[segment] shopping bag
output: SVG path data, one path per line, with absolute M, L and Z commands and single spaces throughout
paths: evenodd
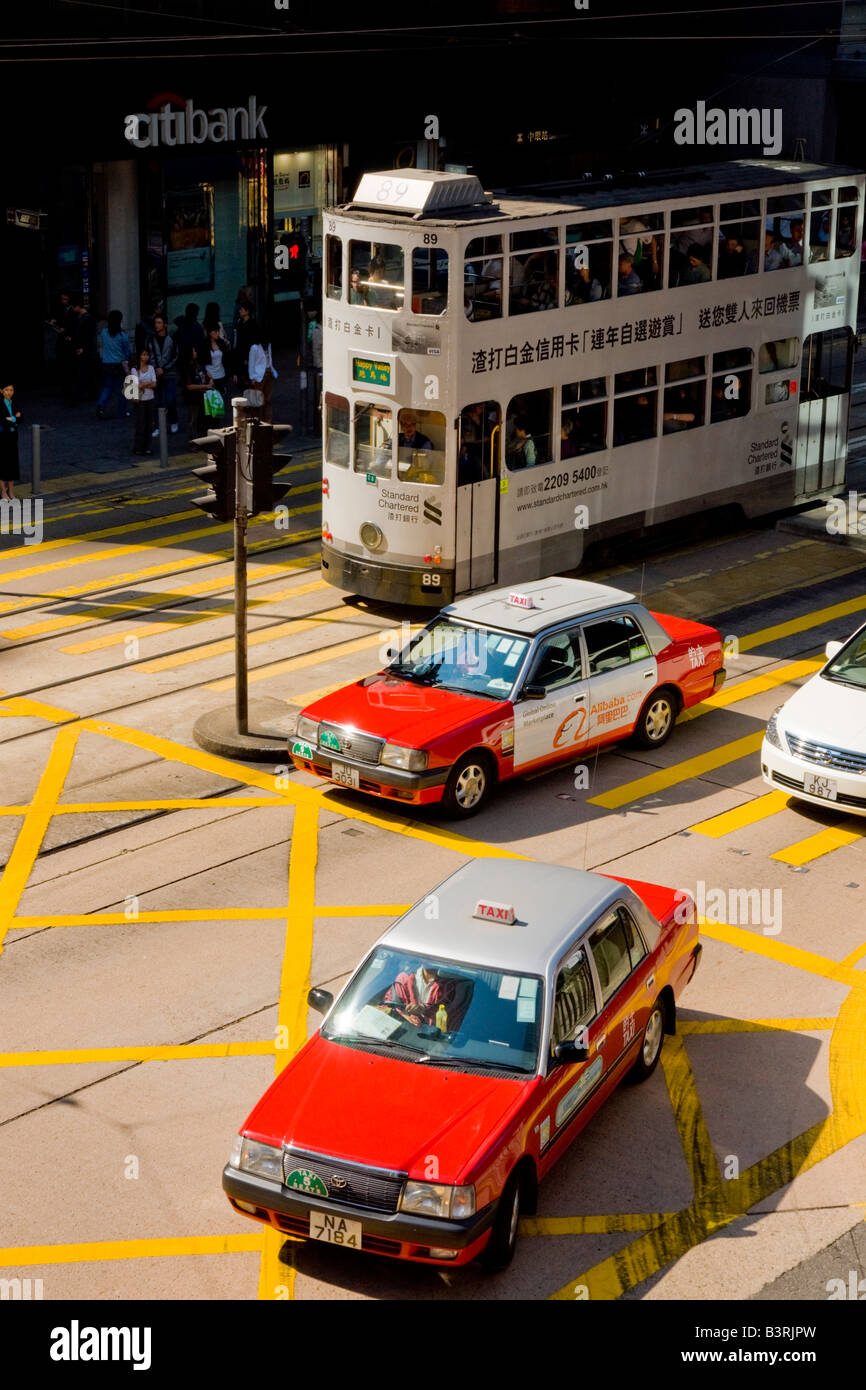
M 209 389 L 204 394 L 204 409 L 207 416 L 213 418 L 222 418 L 224 414 L 224 403 L 221 393 L 215 389 Z

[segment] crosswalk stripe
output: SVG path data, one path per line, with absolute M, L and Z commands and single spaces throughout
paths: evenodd
M 616 809 L 626 804 L 718 768 L 747 756 L 759 749 L 763 740 L 763 729 L 761 731 L 722 745 L 705 753 L 619 786 L 590 799 L 588 803 L 611 809 Z
M 678 724 L 687 722 L 714 709 L 723 708 L 784 684 L 791 683 L 805 676 L 811 676 L 824 664 L 823 660 L 809 659 L 788 664 L 775 670 L 732 685 L 725 685 L 721 691 L 680 714 Z
M 342 605 L 307 618 L 294 619 L 249 632 L 247 638 L 247 647 L 264 644 L 315 629 L 325 622 L 351 622 L 357 618 L 357 612 Z M 231 653 L 235 646 L 235 638 L 231 636 L 190 649 L 145 661 L 137 664 L 137 669 L 147 673 L 156 673 Z
M 739 640 L 739 651 L 749 651 L 758 646 L 776 641 L 786 637 L 843 617 L 866 610 L 866 595 L 862 595 L 846 601 L 815 610 L 790 621 L 757 631 Z M 848 636 L 847 632 L 839 635 Z
M 23 554 L 29 557 L 34 555 L 87 543 L 122 534 L 128 534 L 132 528 L 137 532 L 166 526 L 190 520 L 190 514 L 187 510 L 149 519 L 131 522 L 128 518 L 123 523 L 99 530 L 67 537 L 57 538 L 27 547 L 24 551 L 16 550 L 0 557 L 0 563 L 12 561 Z M 42 566 L 7 574 L 0 570 L 0 581 L 17 578 L 26 574 L 43 572 L 47 567 Z M 55 567 L 80 562 L 77 558 L 57 562 Z
M 856 842 L 866 836 L 866 828 L 859 830 L 847 830 L 836 827 L 830 827 L 813 834 L 771 855 L 772 859 L 793 866 L 800 866 L 810 862 L 832 851 Z
M 383 629 L 382 631 L 365 637 L 352 640 L 262 666 L 249 671 L 248 676 L 249 684 L 275 676 L 321 664 L 373 647 L 381 643 L 390 629 Z M 233 676 L 208 683 L 205 688 L 214 691 L 226 691 L 234 688 L 235 680 Z M 344 680 L 337 688 L 350 683 Z M 303 697 L 309 703 L 310 695 Z M 292 698 L 291 703 L 297 702 Z
M 789 794 L 775 791 L 755 798 L 741 806 L 715 816 L 689 827 L 691 833 L 698 833 L 711 838 L 718 838 L 774 815 L 788 806 Z

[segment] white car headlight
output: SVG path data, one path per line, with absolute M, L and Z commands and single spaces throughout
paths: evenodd
M 423 771 L 427 768 L 428 760 L 428 753 L 424 750 L 413 749 L 397 744 L 386 743 L 381 751 L 380 764 L 408 771 L 418 772 Z
M 778 725 L 778 717 L 783 707 L 781 704 L 773 713 L 769 719 L 765 734 L 766 741 L 773 747 L 777 748 L 780 751 L 785 751 L 782 739 L 782 735 Z
M 475 1186 L 452 1186 L 419 1182 L 410 1180 L 406 1184 L 400 1203 L 400 1210 L 421 1215 L 445 1219 L 461 1219 L 475 1214 Z
M 319 722 L 301 715 L 297 721 L 295 735 L 298 739 L 313 745 L 318 743 Z
M 277 1183 L 282 1183 L 283 1177 L 282 1148 L 254 1141 L 240 1134 L 235 1141 L 229 1161 L 230 1165 L 234 1168 Z

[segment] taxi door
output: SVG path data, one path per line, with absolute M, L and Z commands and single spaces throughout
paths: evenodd
M 633 1046 L 636 1039 L 642 1038 L 656 994 L 655 977 L 647 947 L 631 914 L 623 904 L 606 913 L 588 935 L 588 945 L 598 980 L 602 1001 L 598 1045 L 604 1049 L 606 1075 L 617 1081 L 626 1073 L 625 1054 L 632 1048 L 631 1062 L 637 1054 Z
M 545 1101 L 539 1112 L 539 1157 L 543 1166 L 547 1166 L 558 1158 L 581 1128 L 580 1115 L 599 1090 L 607 1063 L 603 1046 L 598 1046 L 601 1030 L 598 1025 L 599 999 L 586 951 L 582 944 L 570 949 L 557 968 L 553 998 L 553 1009 L 548 1052 L 548 1083 Z M 556 1061 L 552 1051 L 558 1043 L 575 1041 L 590 1048 L 586 1061 L 568 1064 Z
M 623 736 L 633 728 L 643 703 L 657 683 L 657 663 L 635 618 L 628 613 L 614 615 L 582 624 L 581 630 L 589 683 L 590 706 L 587 724 L 587 739 L 593 743 L 617 734 Z
M 566 758 L 585 744 L 588 736 L 590 686 L 585 678 L 578 629 L 574 628 L 552 634 L 541 642 L 514 703 L 514 772 Z M 528 686 L 543 691 L 543 698 L 526 698 L 523 692 Z

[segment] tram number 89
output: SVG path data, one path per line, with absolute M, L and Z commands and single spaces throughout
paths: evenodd
M 544 478 L 542 490 L 547 491 L 559 487 L 568 485 L 569 481 L 573 484 L 595 478 L 598 472 L 597 465 L 593 465 L 574 470 L 569 478 L 569 473 L 548 475 Z
M 441 575 L 437 572 L 424 572 L 422 575 L 422 587 L 441 587 Z

